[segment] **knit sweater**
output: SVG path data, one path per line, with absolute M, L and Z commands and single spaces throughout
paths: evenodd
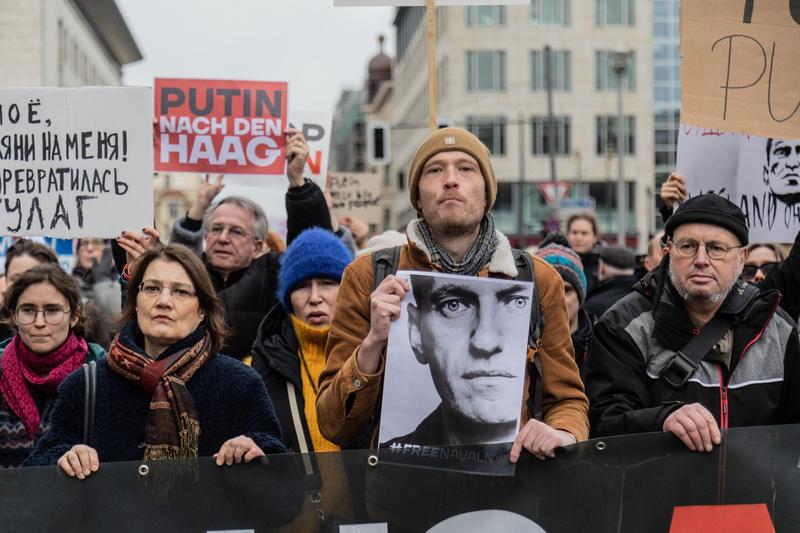
M 22 421 L 11 408 L 5 398 L 0 394 L 0 468 L 19 467 L 32 451 L 38 441 L 50 430 L 53 410 L 58 394 L 47 394 L 31 388 L 31 393 L 40 414 L 40 423 L 33 436 L 29 435 Z M 95 361 L 105 357 L 106 353 L 101 347 L 95 344 L 89 343 L 89 350 L 86 361 Z M 4 349 L 13 338 L 0 342 L 0 352 Z
M 301 368 L 302 386 L 304 401 L 304 412 L 313 446 L 315 451 L 338 451 L 340 448 L 323 437 L 319 430 L 316 417 L 316 389 L 319 376 L 325 366 L 325 348 L 330 326 L 320 327 L 314 327 L 302 321 L 293 314 L 290 316 L 299 347 L 299 357 L 304 358 L 308 371 Z M 304 365 L 301 358 L 301 367 Z

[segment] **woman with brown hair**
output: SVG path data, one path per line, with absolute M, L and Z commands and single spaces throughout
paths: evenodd
M 86 361 L 94 361 L 105 357 L 105 352 L 100 346 L 87 343 L 85 336 L 86 318 L 81 305 L 79 290 L 75 281 L 54 264 L 42 264 L 21 272 L 7 294 L 6 308 L 10 324 L 17 332 L 14 336 L 0 344 L 2 352 L 0 379 L 0 467 L 19 467 L 39 440 L 51 428 L 51 419 L 59 385 Z
M 84 418 L 84 378 L 80 373 L 65 381 L 53 418 L 53 427 L 29 458 L 25 465 L 57 464 L 69 475 L 82 479 L 98 469 L 100 462 L 215 456 L 217 465 L 248 462 L 267 453 L 285 451 L 274 409 L 262 381 L 254 371 L 235 359 L 217 353 L 228 331 L 224 321 L 222 308 L 203 264 L 193 252 L 180 244 L 150 249 L 134 263 L 122 315 L 122 330 L 112 343 L 107 360 L 98 364 L 96 410 L 93 435 L 86 444 L 80 442 Z

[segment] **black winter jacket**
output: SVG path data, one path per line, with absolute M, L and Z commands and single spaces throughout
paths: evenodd
M 314 452 L 304 411 L 305 406 L 301 373 L 301 365 L 298 353 L 298 342 L 289 316 L 281 304 L 276 304 L 270 311 L 259 326 L 256 339 L 252 349 L 252 366 L 262 378 L 273 402 L 287 447 L 293 452 Z M 343 447 L 347 449 L 368 448 L 371 431 L 366 433 L 350 445 Z M 294 396 L 297 408 L 297 415 L 301 423 L 300 432 L 304 441 L 302 447 L 298 437 L 298 429 L 295 424 L 291 406 L 290 395 Z
M 800 343 L 794 321 L 779 307 L 780 293 L 774 290 L 764 292 L 739 280 L 717 312 L 733 315 L 734 336 L 730 370 L 711 349 L 685 386 L 675 391 L 658 378 L 674 356 L 699 331 L 695 328 L 681 299 L 668 279 L 665 261 L 636 285 L 633 292 L 618 302 L 595 324 L 586 380 L 587 390 L 590 401 L 590 426 L 594 437 L 632 433 L 660 431 L 667 416 L 681 405 L 698 402 L 713 414 L 720 428 L 800 422 Z

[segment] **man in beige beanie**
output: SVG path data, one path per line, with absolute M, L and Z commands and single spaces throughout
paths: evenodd
M 431 132 L 422 143 L 412 161 L 409 174 L 410 200 L 420 216 L 409 224 L 406 231 L 408 242 L 400 248 L 397 270 L 434 271 L 463 275 L 512 279 L 517 277 L 518 271 L 508 238 L 495 229 L 490 211 L 496 197 L 497 185 L 489 151 L 481 141 L 465 129 L 443 128 Z M 321 432 L 326 438 L 342 446 L 350 445 L 367 430 L 378 413 L 386 347 L 391 322 L 400 317 L 402 298 L 412 287 L 404 280 L 389 274 L 373 291 L 374 276 L 371 256 L 362 256 L 346 267 L 340 287 L 336 315 L 333 319 L 326 351 L 327 365 L 320 377 L 317 405 L 318 421 Z M 545 325 L 537 344 L 528 348 L 529 373 L 533 367 L 534 358 L 539 359 L 542 369 L 542 421 L 534 419 L 529 407 L 533 402 L 534 392 L 529 385 L 534 382 L 527 374 L 522 409 L 524 423 L 511 448 L 510 461 L 516 462 L 524 448 L 540 459 L 554 456 L 554 449 L 588 438 L 588 404 L 574 359 L 569 332 L 562 279 L 553 267 L 538 258 L 533 258 L 535 276 Z M 454 437 L 442 445 L 459 444 Z

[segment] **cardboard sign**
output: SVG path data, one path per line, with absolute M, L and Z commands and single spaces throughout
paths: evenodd
M 150 88 L 46 88 L 0 89 L 0 234 L 18 236 L 115 237 L 124 229 L 137 229 L 153 224 L 153 154 L 150 118 L 152 95 Z
M 156 171 L 174 171 L 212 173 L 282 175 L 285 170 L 285 138 L 283 133 L 287 125 L 287 82 L 266 82 L 178 79 L 155 79 L 155 148 L 156 152 L 155 167 Z
M 677 171 L 684 176 L 690 196 L 712 192 L 725 196 L 740 207 L 746 216 L 752 242 L 793 242 L 800 227 L 800 141 L 792 140 L 771 139 L 686 125 L 681 125 L 678 142 Z
M 681 3 L 682 108 L 681 121 L 688 124 L 767 137 L 786 138 L 800 138 L 800 49 L 800 0 L 686 0 Z
M 408 281 L 413 289 L 404 296 L 400 317 L 392 322 L 388 341 L 379 435 L 380 460 L 503 476 L 514 472 L 507 456 L 519 428 L 525 375 L 533 283 L 429 272 L 398 271 L 397 276 Z M 429 452 L 423 456 L 408 453 L 415 448 L 427 447 Z M 455 453 L 445 447 L 456 444 L 461 448 Z M 448 433 L 445 428 L 457 428 L 457 434 Z M 486 339 L 491 339 L 491 348 L 487 349 Z
M 334 7 L 350 7 L 354 6 L 363 7 L 400 6 L 426 6 L 426 0 L 334 0 Z M 435 6 L 458 6 L 481 5 L 528 5 L 531 0 L 435 0 Z
M 381 197 L 382 179 L 381 174 L 363 173 L 331 173 L 328 190 L 331 196 L 333 211 L 338 215 L 353 215 L 372 223 L 379 223 L 381 219 L 381 209 L 379 203 Z

